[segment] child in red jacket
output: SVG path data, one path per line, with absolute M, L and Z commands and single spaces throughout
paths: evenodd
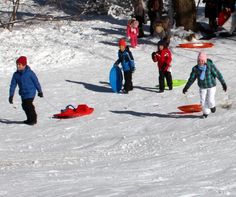
M 158 48 L 157 52 L 153 52 L 152 54 L 152 58 L 155 63 L 156 61 L 158 66 L 159 72 L 159 92 L 164 92 L 165 86 L 165 79 L 166 77 L 167 85 L 169 88 L 169 90 L 172 90 L 172 77 L 170 69 L 171 65 L 172 57 L 170 50 L 167 47 L 167 45 L 165 41 L 164 40 L 160 40 L 158 43 Z
M 130 41 L 131 47 L 135 48 L 136 46 L 137 48 L 138 42 L 139 28 L 138 30 L 139 22 L 134 18 L 132 19 L 128 22 L 127 29 L 127 36 Z

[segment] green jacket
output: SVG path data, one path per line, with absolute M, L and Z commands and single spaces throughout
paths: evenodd
M 202 71 L 198 69 L 198 65 L 197 65 L 192 68 L 192 73 L 191 71 L 190 76 L 185 87 L 188 89 L 194 82 L 197 78 L 199 88 L 203 89 L 210 88 L 216 86 L 216 78 L 220 81 L 222 85 L 225 84 L 225 81 L 221 73 L 220 72 L 213 63 L 212 60 L 208 59 L 207 60 L 207 67 L 205 75 L 205 79 L 203 80 L 200 79 L 201 72 Z

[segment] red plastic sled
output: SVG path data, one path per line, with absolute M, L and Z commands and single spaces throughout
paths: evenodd
M 77 108 L 73 107 L 75 106 L 69 105 L 63 110 L 60 111 L 62 112 L 58 114 L 54 114 L 53 117 L 56 118 L 64 119 L 67 118 L 71 118 L 87 115 L 91 114 L 94 110 L 94 108 L 91 108 L 89 107 L 85 104 L 79 104 Z
M 186 113 L 188 113 L 201 112 L 202 110 L 202 108 L 200 104 L 193 104 L 189 105 L 179 106 L 178 109 Z
M 209 42 L 204 42 L 206 43 L 186 43 L 180 44 L 176 47 L 183 48 L 209 48 L 214 46 L 214 44 Z

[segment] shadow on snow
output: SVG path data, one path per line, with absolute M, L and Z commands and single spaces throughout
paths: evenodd
M 88 83 L 76 81 L 68 80 L 64 80 L 67 82 L 79 84 L 84 86 L 84 88 L 85 88 L 92 91 L 97 92 L 109 93 L 113 93 L 112 89 L 109 87 L 101 86 Z
M 0 123 L 9 124 L 22 124 L 25 122 L 21 121 L 16 121 L 5 119 L 0 119 Z
M 149 113 L 139 112 L 128 110 L 124 111 L 112 110 L 110 112 L 118 114 L 125 114 L 141 117 L 151 117 L 168 118 L 177 118 L 175 119 L 182 118 L 192 118 L 192 119 L 196 118 L 198 119 L 202 117 L 198 115 L 185 114 L 185 115 L 181 113 L 177 112 L 168 113 L 168 114 L 153 113 Z

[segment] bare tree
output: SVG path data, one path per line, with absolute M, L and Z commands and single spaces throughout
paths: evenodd
M 177 28 L 178 26 L 182 26 L 186 29 L 184 30 L 191 30 L 195 31 L 196 29 L 196 8 L 195 1 L 193 0 L 172 0 L 173 2 L 175 14 L 176 24 Z
M 8 16 L 8 20 L 4 21 L 0 19 L 0 22 L 1 26 L 10 30 L 12 29 L 15 21 L 16 21 L 16 17 L 18 9 L 20 4 L 20 0 L 8 0 L 9 4 L 10 2 L 9 8 L 10 6 L 10 11 Z

